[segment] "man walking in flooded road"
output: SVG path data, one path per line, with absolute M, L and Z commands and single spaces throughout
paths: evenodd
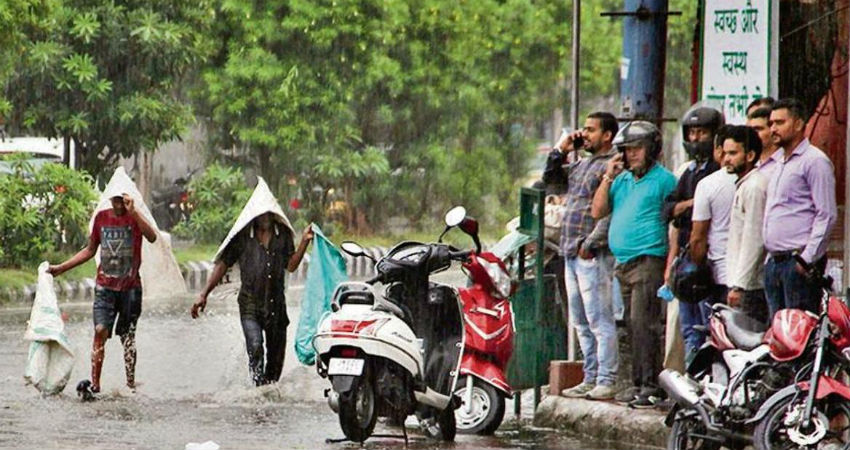
M 238 296 L 240 318 L 249 360 L 249 368 L 254 384 L 258 386 L 278 382 L 282 371 L 286 344 L 286 332 L 289 322 L 285 301 L 285 271 L 294 272 L 299 266 L 313 234 L 310 225 L 305 229 L 297 249 L 293 246 L 293 232 L 289 222 L 264 182 L 261 180 L 215 257 L 215 266 L 205 287 L 191 309 L 191 316 L 196 319 L 205 308 L 208 295 L 219 283 L 229 268 L 238 262 L 240 268 L 241 286 Z
M 68 260 L 58 265 L 51 265 L 47 272 L 57 276 L 91 259 L 100 247 L 101 261 L 98 265 L 93 308 L 94 334 L 91 360 L 91 393 L 101 392 L 100 379 L 104 357 L 106 341 L 112 336 L 113 326 L 123 345 L 127 387 L 134 391 L 136 385 L 135 380 L 136 352 L 135 337 L 136 325 L 141 312 L 142 288 L 140 275 L 142 236 L 153 244 L 157 238 L 157 232 L 138 210 L 130 196 L 116 191 L 114 195 L 110 195 L 112 208 L 98 213 L 95 217 L 88 245 Z

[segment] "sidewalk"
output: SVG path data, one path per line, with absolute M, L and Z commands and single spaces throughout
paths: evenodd
M 594 439 L 644 447 L 648 446 L 665 448 L 669 430 L 664 424 L 666 413 L 655 409 L 637 410 L 611 402 L 592 401 L 545 395 L 534 415 L 534 426 L 559 429 L 569 433 Z
M 60 303 L 82 302 L 88 304 L 93 301 L 95 282 L 94 278 L 86 278 L 76 281 L 68 281 L 57 277 L 54 284 Z M 198 292 L 203 288 L 214 266 L 211 261 L 189 261 L 180 266 L 188 292 Z M 37 285 L 33 284 L 17 289 L 0 286 L 0 308 L 29 307 L 33 302 Z M 344 253 L 342 255 L 346 262 L 348 276 L 366 278 L 374 275 L 374 263 L 367 258 L 363 257 L 356 258 Z M 303 283 L 306 278 L 310 256 L 308 252 L 297 271 L 287 274 L 287 286 Z M 377 259 L 381 258 L 389 250 L 383 247 L 365 248 L 366 253 Z M 225 280 L 232 279 L 239 280 L 238 265 L 229 271 Z

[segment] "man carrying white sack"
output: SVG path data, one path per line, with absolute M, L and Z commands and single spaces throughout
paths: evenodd
M 240 268 L 241 286 L 238 296 L 239 312 L 249 360 L 249 370 L 254 384 L 258 386 L 278 382 L 282 371 L 286 344 L 286 332 L 289 321 L 286 310 L 285 287 L 286 271 L 293 272 L 298 268 L 313 234 L 310 225 L 304 230 L 297 250 L 293 244 L 293 228 L 265 182 L 260 178 L 254 192 L 216 253 L 214 269 L 198 299 L 191 308 L 191 316 L 196 319 L 205 308 L 208 295 L 218 284 L 231 266 L 238 262 Z
M 89 260 L 100 250 L 100 263 L 97 270 L 93 318 L 95 328 L 92 351 L 91 392 L 99 393 L 105 343 L 111 336 L 114 328 L 123 345 L 127 387 L 134 391 L 136 387 L 135 377 L 136 355 L 135 332 L 142 305 L 142 287 L 140 273 L 142 258 L 142 236 L 151 243 L 157 240 L 156 230 L 137 208 L 134 199 L 117 183 L 110 182 L 103 195 L 111 199 L 111 209 L 102 210 L 96 214 L 87 246 L 68 260 L 58 265 L 52 265 L 47 269 L 50 274 L 57 276 Z

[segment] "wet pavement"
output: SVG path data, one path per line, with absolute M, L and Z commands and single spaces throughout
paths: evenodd
M 330 385 L 316 374 L 314 367 L 301 366 L 292 351 L 292 342 L 299 314 L 298 306 L 289 306 L 290 324 L 285 369 L 280 384 L 256 388 L 250 384 L 244 343 L 235 299 L 236 284 L 221 286 L 209 298 L 207 312 L 198 320 L 191 320 L 188 313 L 193 297 L 146 302 L 138 330 L 137 393 L 131 393 L 124 385 L 121 342 L 114 338 L 107 343 L 100 401 L 81 403 L 73 390 L 79 380 L 88 378 L 92 333 L 90 304 L 62 306 L 69 315 L 67 329 L 76 357 L 74 372 L 62 396 L 43 398 L 33 387 L 25 386 L 22 378 L 28 344 L 21 340 L 28 315 L 26 311 L 0 310 L 0 449 L 183 449 L 188 442 L 214 441 L 224 449 L 295 449 L 300 448 L 351 449 L 361 447 L 352 443 L 327 443 L 325 439 L 343 437 L 335 415 L 328 407 L 322 391 Z M 525 407 L 522 418 L 516 419 L 510 406 L 505 423 L 494 437 L 459 436 L 454 444 L 429 441 L 416 430 L 414 418 L 407 421 L 411 448 L 561 448 L 565 449 L 614 448 L 616 444 L 583 442 L 554 431 L 530 427 L 532 411 Z M 369 449 L 404 449 L 404 441 L 396 438 L 372 438 L 363 447 Z M 288 293 L 292 305 L 298 305 L 302 290 L 295 285 Z M 400 434 L 400 429 L 379 425 L 375 433 Z

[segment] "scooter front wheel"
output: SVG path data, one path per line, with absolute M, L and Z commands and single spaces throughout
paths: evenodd
M 340 395 L 339 404 L 339 421 L 343 432 L 347 439 L 356 442 L 364 442 L 372 433 L 376 424 L 377 414 L 376 401 L 373 384 L 364 371 L 364 376 L 356 377 L 353 381 L 349 391 Z
M 502 423 L 505 412 L 505 396 L 494 387 L 472 376 L 473 381 L 471 396 L 467 390 L 468 382 L 466 378 L 458 382 L 458 388 L 454 393 L 462 400 L 462 404 L 454 413 L 458 431 L 462 434 L 471 434 L 490 435 L 494 433 Z

